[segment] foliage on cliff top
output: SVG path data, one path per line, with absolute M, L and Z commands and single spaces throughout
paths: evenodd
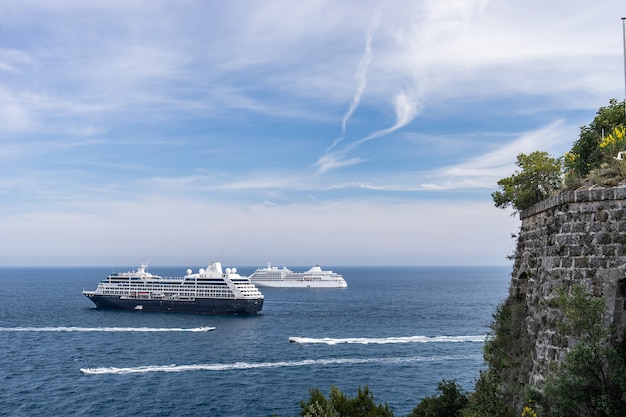
M 619 102 L 615 99 L 611 99 L 608 106 L 602 107 L 598 110 L 594 119 L 589 125 L 581 127 L 580 132 L 579 139 L 575 141 L 570 151 L 565 154 L 565 167 L 569 175 L 573 175 L 579 178 L 586 178 L 591 172 L 591 171 L 600 167 L 602 163 L 617 155 L 617 152 L 626 150 L 623 146 L 619 148 L 606 147 L 606 142 L 602 147 L 603 139 L 614 132 L 616 128 L 623 128 L 626 124 L 626 120 L 625 105 L 623 101 Z
M 492 197 L 495 203 L 496 207 L 504 208 L 510 206 L 517 210 L 522 210 L 548 197 L 556 191 L 560 189 L 562 181 L 562 164 L 561 159 L 551 157 L 547 152 L 536 151 L 528 155 L 522 153 L 518 155 L 516 165 L 522 170 L 519 170 L 509 177 L 499 180 L 498 184 L 501 190 L 492 193 Z
M 611 98 L 609 106 L 600 108 L 592 122 L 587 126 L 581 127 L 580 135 L 571 148 L 563 157 L 555 158 L 542 151 L 535 151 L 528 155 L 522 153 L 518 155 L 516 165 L 522 170 L 517 170 L 514 174 L 498 181 L 499 190 L 491 194 L 496 206 L 500 208 L 512 207 L 516 210 L 523 210 L 563 189 L 573 189 L 583 186 L 616 186 L 626 180 L 626 155 L 620 161 L 616 158 L 619 152 L 626 151 L 626 120 L 625 103 Z

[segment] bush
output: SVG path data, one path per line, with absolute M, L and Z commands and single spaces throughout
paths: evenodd
M 484 370 L 481 374 L 475 385 L 475 391 L 471 394 L 468 404 L 463 412 L 463 417 L 490 417 L 494 416 L 503 417 L 514 417 L 513 408 L 504 401 L 503 385 L 499 383 L 494 374 L 491 370 Z
M 566 154 L 565 161 L 565 166 L 568 171 L 568 176 L 572 175 L 581 178 L 585 178 L 593 170 L 600 167 L 601 163 L 607 161 L 607 152 L 611 152 L 610 158 L 616 156 L 616 151 L 621 151 L 626 149 L 619 149 L 613 145 L 610 141 L 603 141 L 603 137 L 606 139 L 609 134 L 615 133 L 615 127 L 624 126 L 626 121 L 624 109 L 624 102 L 619 102 L 615 99 L 611 99 L 609 105 L 598 110 L 595 119 L 587 126 L 582 126 L 579 138 L 573 145 L 570 151 Z M 609 145 L 607 151 L 602 150 Z M 599 146 L 604 142 L 604 147 Z
M 407 417 L 462 417 L 462 411 L 468 403 L 469 399 L 469 395 L 463 392 L 454 380 L 450 381 L 444 380 L 438 383 L 437 390 L 441 392 L 441 395 L 428 397 L 424 398 L 413 410 Z
M 389 408 L 387 403 L 376 405 L 372 394 L 366 385 L 363 389 L 359 386 L 356 398 L 349 398 L 336 387 L 332 385 L 328 399 L 323 394 L 319 389 L 315 388 L 309 390 L 310 394 L 310 398 L 308 402 L 301 401 L 301 417 L 393 417 L 393 413 Z

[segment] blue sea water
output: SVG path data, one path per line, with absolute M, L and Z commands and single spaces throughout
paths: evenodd
M 377 402 L 387 402 L 396 416 L 406 416 L 424 396 L 435 394 L 438 381 L 455 379 L 465 390 L 471 390 L 483 365 L 482 348 L 495 309 L 506 297 L 510 276 L 510 267 L 324 267 L 342 274 L 350 286 L 346 289 L 262 289 L 266 301 L 261 312 L 253 316 L 220 316 L 96 310 L 80 291 L 93 288 L 109 273 L 133 268 L 0 268 L 0 415 L 16 416 L 73 415 L 138 416 L 299 416 L 301 400 L 309 399 L 309 388 L 319 387 L 326 395 L 333 384 L 349 396 L 355 396 L 358 387 L 368 385 Z M 166 276 L 182 276 L 186 267 L 151 267 L 150 272 Z M 241 275 L 249 275 L 255 268 L 238 268 Z M 289 337 L 297 337 L 300 343 L 290 343 Z M 207 326 L 216 327 L 211 331 L 198 331 Z

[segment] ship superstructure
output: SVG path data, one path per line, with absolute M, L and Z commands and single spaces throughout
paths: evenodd
M 347 288 L 347 283 L 341 275 L 331 271 L 323 271 L 319 265 L 314 266 L 305 272 L 295 272 L 285 267 L 280 268 L 274 267 L 269 264 L 265 267 L 259 268 L 250 276 L 250 280 L 258 287 L 278 287 L 301 288 Z

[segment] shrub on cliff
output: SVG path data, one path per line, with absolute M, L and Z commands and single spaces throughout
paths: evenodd
M 561 188 L 562 178 L 562 162 L 560 158 L 551 157 L 547 152 L 535 151 L 528 155 L 522 153 L 518 155 L 516 165 L 522 168 L 509 177 L 499 180 L 498 183 L 500 190 L 491 194 L 496 206 L 502 208 L 510 206 L 517 210 L 523 210 L 548 197 Z
M 438 385 L 437 389 L 442 395 L 426 397 L 419 403 L 407 417 L 461 417 L 463 410 L 467 404 L 470 396 L 462 390 L 455 381 L 442 380 Z
M 463 417 L 485 417 L 489 416 L 508 417 L 516 417 L 519 415 L 514 413 L 512 406 L 506 403 L 504 392 L 506 390 L 505 386 L 500 380 L 496 372 L 492 372 L 490 368 L 481 372 L 479 379 L 476 381 L 475 390 L 470 396 L 468 403 L 462 414 Z
M 532 343 L 525 324 L 528 313 L 524 295 L 511 295 L 499 306 L 494 314 L 490 335 L 484 346 L 484 355 L 488 368 L 481 373 L 463 415 L 465 417 L 483 417 L 487 416 L 510 417 L 515 416 L 514 410 L 520 410 L 525 401 L 525 377 L 531 369 L 532 361 Z
M 319 389 L 310 389 L 310 397 L 308 402 L 301 401 L 301 417 L 393 417 L 393 413 L 389 408 L 387 403 L 376 405 L 374 402 L 374 397 L 367 386 L 363 388 L 359 387 L 356 398 L 349 398 L 335 386 L 331 386 L 331 390 L 327 399 Z
M 575 189 L 581 186 L 595 184 L 606 187 L 613 187 L 618 185 L 626 180 L 626 156 L 622 154 L 618 160 L 617 155 L 626 150 L 626 129 L 623 125 L 619 125 L 605 133 L 597 146 L 600 158 L 598 166 L 591 170 L 585 179 L 579 177 L 574 170 L 570 169 L 567 171 L 565 185 L 569 189 Z M 564 159 L 566 165 L 576 158 L 574 154 L 567 152 Z

